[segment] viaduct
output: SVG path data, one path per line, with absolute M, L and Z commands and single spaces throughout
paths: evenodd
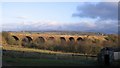
M 28 42 L 33 42 L 31 41 L 37 42 L 38 40 L 38 43 L 48 43 L 49 41 L 53 43 L 67 43 L 65 42 L 74 43 L 80 43 L 80 42 L 85 40 L 85 38 L 90 39 L 93 41 L 97 39 L 103 41 L 104 41 L 106 36 L 100 35 L 89 35 L 91 36 L 85 35 L 64 35 L 52 34 L 44 33 L 46 34 L 42 33 L 24 33 L 20 32 L 22 33 L 16 32 L 17 33 L 13 32 L 11 32 L 9 33 L 12 38 L 14 38 L 14 40 L 21 42 L 23 41 Z

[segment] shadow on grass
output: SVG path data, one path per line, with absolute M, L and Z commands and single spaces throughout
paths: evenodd
M 3 56 L 2 63 L 3 61 L 3 66 L 97 66 L 98 64 L 96 60 L 96 57 L 88 57 L 87 60 L 85 56 L 80 56 L 64 55 L 48 54 L 50 53 L 46 54 L 46 53 L 30 52 L 18 51 L 8 50 L 3 50 Z

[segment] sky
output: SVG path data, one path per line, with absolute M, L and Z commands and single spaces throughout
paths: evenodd
M 118 29 L 118 3 L 116 2 L 3 2 L 2 5 L 2 30 L 5 31 L 28 31 L 26 30 L 33 31 L 42 31 L 46 30 L 69 31 L 84 31 L 95 32 L 112 33 L 117 33 Z

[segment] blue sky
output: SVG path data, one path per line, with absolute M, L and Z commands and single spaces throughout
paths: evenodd
M 77 31 L 87 31 L 98 32 L 115 33 L 117 32 L 117 14 L 118 16 L 117 7 L 117 3 L 113 3 L 106 2 L 108 3 L 100 2 L 64 2 L 3 2 L 2 5 L 2 30 L 7 31 L 13 31 L 30 30 L 37 30 L 35 31 L 44 30 L 60 30 Z
M 68 3 L 70 2 L 66 3 L 59 3 L 61 2 L 53 3 L 48 3 L 50 2 L 46 3 L 41 3 L 37 2 L 35 3 L 31 3 L 27 2 L 29 3 L 3 3 L 3 7 L 2 7 L 4 12 L 3 13 L 3 20 L 6 19 L 7 19 L 8 22 L 12 20 L 15 20 L 13 21 L 20 19 L 17 17 L 26 17 L 26 19 L 24 19 L 29 21 L 32 20 L 45 20 L 52 21 L 67 22 L 75 22 L 79 20 L 80 19 L 76 20 L 78 19 L 72 17 L 72 15 L 75 11 L 76 13 L 76 7 L 80 4 L 78 3 Z

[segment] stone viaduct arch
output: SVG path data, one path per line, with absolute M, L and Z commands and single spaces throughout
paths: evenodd
M 36 38 L 35 41 L 36 43 L 40 44 L 44 44 L 46 42 L 44 37 L 40 36 Z
M 84 42 L 84 38 L 92 38 L 93 39 L 92 37 L 96 38 L 95 39 L 102 38 L 100 39 L 104 40 L 104 37 L 102 36 L 97 37 L 99 36 L 97 36 L 93 37 L 95 36 L 88 36 L 90 37 L 85 36 L 71 35 L 60 35 L 46 34 L 42 34 L 38 33 L 40 34 L 36 33 L 32 34 L 16 33 L 10 33 L 10 34 L 16 41 L 20 41 L 21 43 L 24 42 L 29 42 L 27 43 L 34 41 L 32 42 L 36 42 L 40 44 L 44 44 L 49 42 L 51 44 L 60 42 L 58 43 L 61 44 L 67 44 L 65 43 L 69 44 L 67 43 L 73 44 L 77 44 L 75 43 L 80 44 L 83 40 Z
M 19 41 L 19 38 L 16 36 L 11 36 L 17 41 Z
M 31 42 L 33 39 L 29 36 L 25 36 L 22 40 L 22 41 L 27 42 Z
M 75 42 L 75 41 L 74 37 L 70 37 L 69 39 L 69 43 L 72 44 L 76 43 Z
M 48 37 L 47 39 L 47 43 L 52 45 L 52 43 L 53 45 L 56 41 L 55 37 Z
M 83 40 L 84 42 L 84 39 L 80 37 L 77 38 L 77 43 L 80 44 Z
M 60 37 L 60 43 L 62 44 L 66 43 L 66 41 L 65 37 Z

